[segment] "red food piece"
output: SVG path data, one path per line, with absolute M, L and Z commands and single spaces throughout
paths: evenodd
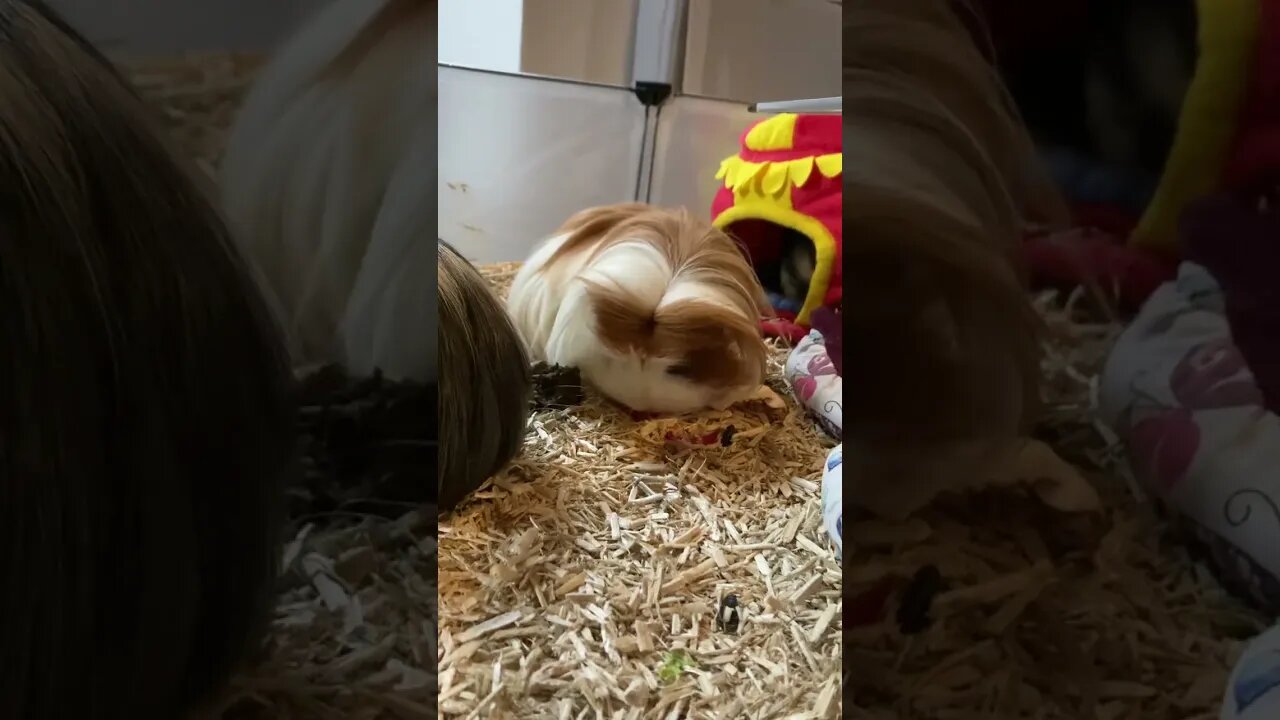
M 850 623 L 852 627 L 862 627 L 877 624 L 884 619 L 889 599 L 895 584 L 893 578 L 885 578 L 866 591 L 853 597 L 851 602 L 846 605 L 845 623 Z

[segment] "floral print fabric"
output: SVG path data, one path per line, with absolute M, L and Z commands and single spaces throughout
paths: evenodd
M 799 403 L 806 408 L 824 430 L 838 440 L 842 434 L 842 379 L 827 350 L 822 333 L 811 329 L 788 356 L 784 370 L 784 376 Z M 824 525 L 835 543 L 837 555 L 842 554 L 842 451 L 839 445 L 829 452 L 823 467 L 822 496 Z
M 1257 637 L 1244 652 L 1233 671 L 1227 687 L 1220 714 L 1221 720 L 1273 720 L 1280 716 L 1280 625 Z
M 829 452 L 824 466 L 822 488 L 823 516 L 825 526 L 835 545 L 838 558 L 842 555 L 842 524 L 843 514 L 842 491 L 842 446 L 838 445 Z
M 809 411 L 828 434 L 837 439 L 842 437 L 842 380 L 824 346 L 822 333 L 812 329 L 789 354 L 784 371 L 784 376 L 799 403 Z
M 1116 343 L 1104 368 L 1099 396 L 1100 414 L 1128 446 L 1131 465 L 1141 485 L 1181 515 L 1181 520 L 1192 527 L 1192 536 L 1209 549 L 1208 556 L 1225 587 L 1266 607 L 1280 607 L 1276 578 L 1280 576 L 1280 459 L 1280 418 L 1264 409 L 1262 395 L 1240 352 L 1232 342 L 1220 287 L 1202 266 L 1183 262 L 1176 280 L 1157 289 Z

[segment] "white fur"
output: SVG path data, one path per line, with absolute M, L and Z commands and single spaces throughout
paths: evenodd
M 548 259 L 567 239 L 566 234 L 551 238 L 532 253 L 513 281 L 507 303 L 509 312 L 534 361 L 579 368 L 582 378 L 607 396 L 635 410 L 678 413 L 707 408 L 723 408 L 753 393 L 756 386 L 737 388 L 727 392 L 698 385 L 666 372 L 678 358 L 642 358 L 632 354 L 615 353 L 604 347 L 596 333 L 595 315 L 586 292 L 584 278 L 648 302 L 654 307 L 693 297 L 705 302 L 733 306 L 719 291 L 693 279 L 683 279 L 669 264 L 664 253 L 646 240 L 624 241 L 605 250 L 589 263 L 585 252 L 548 267 Z
M 436 304 L 431 220 L 435 204 L 436 86 L 434 13 L 425 13 L 393 28 L 345 73 L 328 72 L 336 60 L 383 9 L 389 0 L 336 0 L 303 28 L 267 66 L 248 96 L 228 142 L 221 175 L 223 207 L 246 255 L 255 263 L 282 311 L 297 364 L 342 362 L 358 373 L 378 367 L 391 376 L 433 380 L 436 374 Z

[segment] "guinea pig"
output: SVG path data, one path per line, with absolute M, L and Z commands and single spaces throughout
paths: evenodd
M 438 464 L 438 502 L 442 512 L 450 509 L 513 458 L 520 450 L 531 409 L 533 375 L 523 343 L 489 284 L 468 261 L 440 239 L 437 253 L 440 318 L 439 347 L 441 365 L 439 418 L 446 419 L 450 431 L 441 434 Z
M 802 234 L 788 229 L 783 236 L 783 248 L 779 271 L 781 288 L 783 296 L 802 306 L 807 296 L 816 266 L 816 252 L 812 240 Z
M 342 364 L 356 376 L 380 370 L 389 379 L 430 380 L 436 378 L 436 291 L 429 283 L 432 261 L 427 243 L 435 221 L 436 69 L 436 3 L 424 0 L 336 0 L 302 28 L 270 61 L 248 94 L 231 132 L 221 167 L 222 203 L 246 254 L 256 263 L 282 314 L 297 365 Z
M 673 413 L 725 407 L 757 391 L 765 375 L 767 350 L 758 326 L 769 305 L 764 291 L 742 252 L 729 236 L 684 211 L 628 203 L 592 208 L 574 215 L 531 255 L 515 277 L 508 299 L 508 309 L 534 360 L 580 369 L 583 379 L 609 398 L 635 411 Z
M 884 461 L 877 474 L 897 486 L 905 473 L 924 479 L 955 468 L 919 466 L 946 457 L 935 450 L 967 443 L 1004 448 L 1026 436 L 1040 409 L 1042 322 L 1028 295 L 1020 235 L 1029 217 L 1064 222 L 1065 204 L 1036 160 L 1033 145 L 995 71 L 974 43 L 969 30 L 946 4 L 928 0 L 862 0 L 844 7 L 844 212 L 850 240 L 842 317 L 859 350 L 847 356 L 853 376 L 866 379 L 844 409 L 846 441 L 856 445 L 851 462 Z
M 157 118 L 107 59 L 44 4 L 35 0 L 0 0 L 0 546 L 0 718 L 185 718 L 224 688 L 231 673 L 261 648 L 272 603 L 282 531 L 283 484 L 296 468 L 291 370 L 282 333 L 194 166 L 169 145 Z

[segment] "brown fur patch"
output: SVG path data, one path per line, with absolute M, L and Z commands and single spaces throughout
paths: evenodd
M 597 331 L 605 345 L 618 352 L 679 360 L 672 373 L 709 387 L 733 387 L 759 381 L 763 376 L 767 352 L 757 321 L 768 314 L 770 305 L 747 259 L 730 236 L 683 210 L 670 210 L 637 203 L 628 203 L 589 209 L 570 218 L 556 234 L 571 233 L 542 269 L 553 274 L 558 262 L 586 253 L 588 263 L 619 242 L 635 240 L 648 241 L 663 252 L 677 279 L 697 281 L 717 288 L 730 300 L 730 308 L 716 302 L 688 299 L 655 307 L 618 288 L 589 283 L 588 290 L 598 322 Z
M 761 338 L 757 322 L 736 310 L 708 302 L 687 300 L 665 305 L 655 311 L 646 306 L 631 302 L 614 289 L 592 286 L 589 290 L 597 320 L 597 331 L 605 345 L 620 353 L 633 353 L 644 357 L 676 359 L 677 363 L 670 372 L 699 384 L 717 388 L 735 387 L 760 381 L 764 374 L 767 350 Z

